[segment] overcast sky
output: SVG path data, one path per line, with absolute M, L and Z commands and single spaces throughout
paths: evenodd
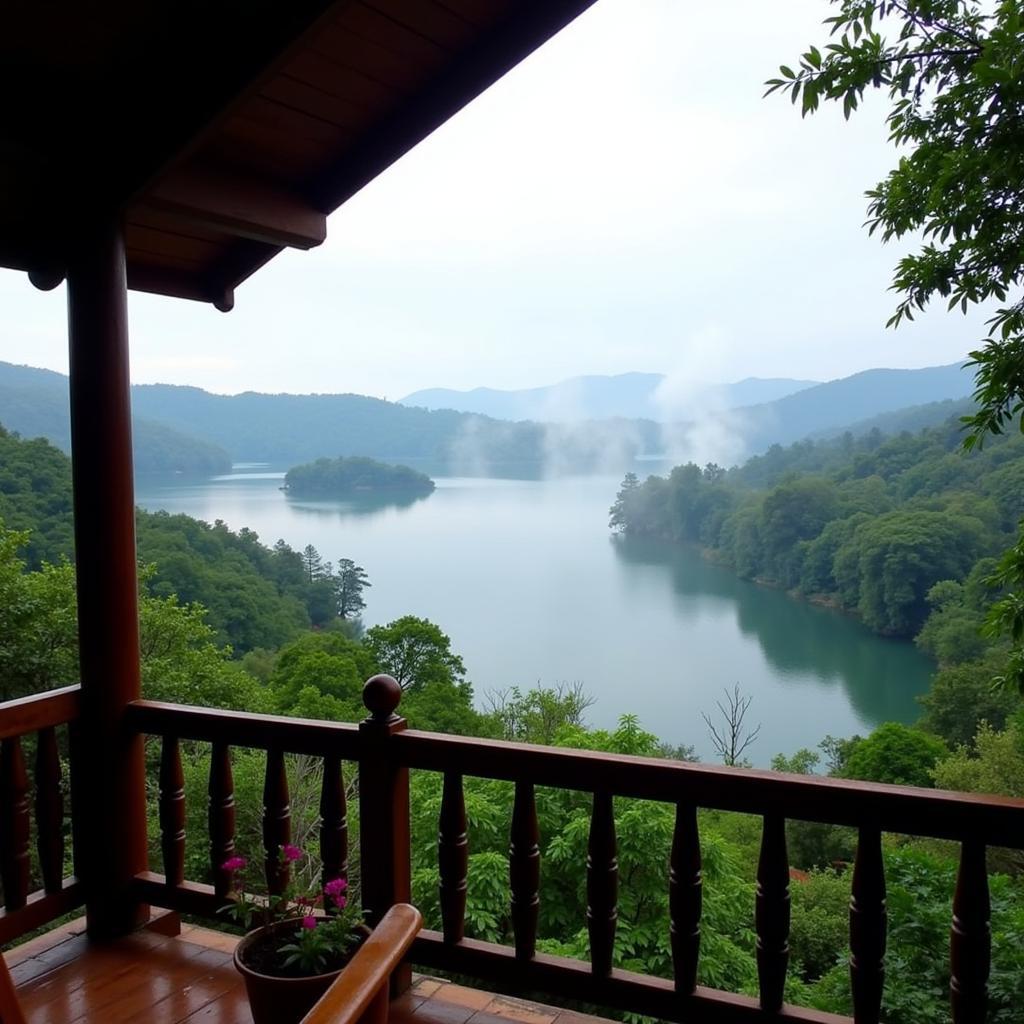
M 237 291 L 235 311 L 226 315 L 200 304 L 136 294 L 130 297 L 134 381 L 193 384 L 215 391 L 357 392 L 395 399 L 422 387 L 532 387 L 579 374 L 660 371 L 709 381 L 769 375 L 829 379 L 875 366 L 925 366 L 956 361 L 982 336 L 982 319 L 936 312 L 897 332 L 883 329 L 894 299 L 887 291 L 892 266 L 906 247 L 884 246 L 864 232 L 865 189 L 879 180 L 894 158 L 885 140 L 884 105 L 876 100 L 848 124 L 831 108 L 806 122 L 781 96 L 762 99 L 762 82 L 823 33 L 819 22 L 831 12 L 825 0 L 725 0 L 711 5 L 675 0 L 599 0 L 595 6 L 331 217 L 326 244 L 308 253 L 285 252 Z M 0 358 L 65 371 L 67 367 L 63 290 L 39 294 L 20 273 L 0 272 Z

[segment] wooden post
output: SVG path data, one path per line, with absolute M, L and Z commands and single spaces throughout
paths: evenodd
M 143 739 L 125 729 L 125 705 L 140 697 L 139 643 L 125 261 L 121 228 L 115 216 L 105 222 L 80 232 L 70 255 L 67 274 L 70 363 L 70 399 L 81 682 L 80 756 L 73 768 L 73 815 L 86 826 L 76 829 L 76 863 L 86 890 L 88 932 L 94 937 L 108 937 L 128 931 L 142 921 L 149 911 L 133 902 L 130 889 L 132 878 L 147 867 Z
M 411 893 L 409 775 L 407 768 L 398 765 L 391 752 L 391 737 L 407 728 L 405 720 L 395 713 L 401 698 L 401 687 L 391 676 L 377 675 L 368 680 L 363 689 L 363 701 L 370 714 L 360 725 L 362 752 L 359 768 L 360 848 L 360 872 L 363 910 L 367 923 L 374 927 L 395 903 L 409 903 Z M 392 974 L 391 991 L 395 997 L 411 985 L 411 969 L 405 962 Z

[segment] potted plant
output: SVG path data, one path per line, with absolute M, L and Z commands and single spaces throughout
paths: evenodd
M 280 895 L 256 896 L 245 857 L 232 857 L 222 866 L 233 878 L 231 902 L 222 910 L 248 930 L 234 951 L 234 963 L 245 982 L 254 1024 L 297 1024 L 337 978 L 368 933 L 357 907 L 346 898 L 347 880 L 341 877 L 327 882 L 322 890 L 304 891 L 291 882 Z M 300 848 L 285 844 L 278 853 L 283 866 L 291 866 L 306 856 Z

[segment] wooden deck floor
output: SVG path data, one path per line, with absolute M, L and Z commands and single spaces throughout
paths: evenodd
M 5 953 L 29 1024 L 127 1024 L 131 1022 L 150 1024 L 253 1024 L 243 986 L 231 962 L 235 938 L 209 929 L 185 926 L 176 937 L 143 930 L 106 947 L 88 943 L 84 935 L 84 921 L 73 922 Z M 392 1004 L 391 1024 L 609 1024 L 599 1019 L 458 985 L 441 979 L 416 976 L 412 989 Z

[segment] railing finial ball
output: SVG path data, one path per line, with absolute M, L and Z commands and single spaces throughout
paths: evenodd
M 363 685 L 363 702 L 374 718 L 385 719 L 391 716 L 400 703 L 402 691 L 400 684 L 391 676 L 384 674 L 379 674 L 372 677 Z

